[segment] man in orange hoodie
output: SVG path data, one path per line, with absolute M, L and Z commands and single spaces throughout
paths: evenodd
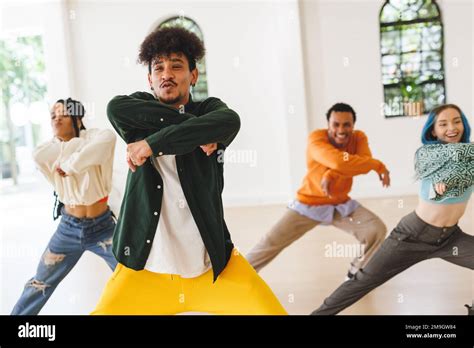
M 384 187 L 388 187 L 390 183 L 389 172 L 381 161 L 373 158 L 368 145 L 368 139 L 362 131 L 354 129 L 356 114 L 352 107 L 343 103 L 337 103 L 331 107 L 327 113 L 328 129 L 314 130 L 309 137 L 307 152 L 307 163 L 308 171 L 298 192 L 296 200 L 289 204 L 287 212 L 271 230 L 252 249 L 246 257 L 253 267 L 258 271 L 266 265 L 284 249 L 308 231 L 318 225 L 332 225 L 353 235 L 361 244 L 362 253 L 352 261 L 346 280 L 352 278 L 357 271 L 365 266 L 385 238 L 387 231 L 385 224 L 376 215 L 348 196 L 352 186 L 353 176 L 366 174 L 372 170 L 376 171 Z

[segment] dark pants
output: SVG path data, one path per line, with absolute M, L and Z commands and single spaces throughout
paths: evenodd
M 441 258 L 447 261 L 466 268 L 474 269 L 474 237 L 463 232 L 457 225 L 443 228 L 433 226 L 426 223 L 413 212 L 402 219 L 365 267 L 357 273 L 353 279 L 345 282 L 335 290 L 312 315 L 333 315 L 350 306 L 372 290 L 408 268 L 421 261 L 433 258 Z

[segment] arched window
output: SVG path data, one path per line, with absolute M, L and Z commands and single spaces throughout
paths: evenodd
M 206 69 L 205 57 L 201 59 L 201 61 L 197 62 L 197 68 L 199 72 L 198 80 L 192 91 L 193 99 L 195 101 L 201 101 L 207 98 L 208 96 L 207 78 Z M 196 34 L 201 40 L 204 43 L 202 31 L 199 27 L 196 22 L 189 18 L 182 16 L 170 18 L 162 22 L 159 26 L 160 28 L 165 27 L 169 27 L 180 26 Z
M 443 60 L 444 51 L 443 28 L 440 10 L 435 0 L 387 0 L 380 11 L 380 34 L 382 77 L 384 92 L 384 107 L 385 117 L 404 116 L 415 116 L 423 114 L 438 105 L 446 102 L 444 65 Z

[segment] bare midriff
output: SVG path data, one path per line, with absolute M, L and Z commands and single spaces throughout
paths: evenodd
M 434 204 L 426 201 L 420 198 L 419 203 L 415 211 L 417 216 L 427 223 L 434 226 L 441 227 L 449 227 L 457 224 L 460 219 L 463 215 L 467 207 L 468 202 L 464 202 L 449 204 Z
M 73 216 L 77 218 L 94 218 L 99 216 L 106 212 L 108 208 L 108 203 L 106 198 L 105 198 L 91 205 L 77 205 L 73 206 L 69 205 L 65 205 L 65 209 L 66 213 Z

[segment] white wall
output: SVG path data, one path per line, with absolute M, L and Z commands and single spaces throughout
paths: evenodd
M 358 115 L 356 127 L 366 132 L 374 156 L 384 162 L 391 172 L 392 186 L 388 189 L 383 189 L 375 172 L 355 178 L 352 197 L 416 194 L 417 186 L 413 181 L 413 154 L 420 144 L 420 131 L 427 117 L 385 119 L 381 113 L 383 100 L 383 92 L 381 78 L 379 43 L 379 13 L 384 1 L 380 0 L 301 0 L 300 5 L 302 32 L 305 44 L 305 72 L 307 90 L 309 129 L 328 127 L 325 115 L 330 106 L 339 101 L 347 102 L 353 106 Z M 445 34 L 445 55 L 447 100 L 461 106 L 467 115 L 472 115 L 473 108 L 472 99 L 473 94 L 472 81 L 472 34 L 473 4 L 468 0 L 439 1 L 442 12 Z M 452 65 L 453 58 L 457 58 L 458 66 Z
M 226 164 L 224 200 L 227 205 L 283 202 L 293 197 L 305 172 L 306 136 L 311 129 L 326 127 L 325 112 L 335 102 L 344 101 L 353 105 L 358 113 L 357 127 L 368 134 L 374 156 L 385 162 L 392 172 L 392 188 L 383 190 L 375 173 L 356 178 L 352 196 L 356 197 L 415 194 L 418 186 L 412 182 L 412 156 L 418 145 L 419 132 L 426 117 L 385 119 L 380 113 L 383 100 L 380 67 L 378 15 L 384 0 L 218 1 L 95 1 L 73 0 L 29 2 L 10 2 L 2 15 L 2 31 L 31 27 L 40 27 L 44 34 L 50 100 L 69 95 L 85 102 L 88 113 L 86 121 L 89 127 L 110 127 L 105 115 L 106 104 L 114 95 L 147 89 L 146 69 L 136 64 L 138 48 L 144 37 L 163 20 L 174 15 L 185 15 L 195 20 L 203 30 L 207 53 L 206 57 L 210 95 L 220 97 L 239 113 L 242 119 L 242 130 L 227 153 L 236 156 L 246 151 L 253 156 L 245 163 L 233 163 L 232 159 Z M 458 103 L 468 115 L 472 115 L 472 30 L 473 6 L 470 0 L 440 0 L 445 30 L 445 58 L 448 101 Z M 120 139 L 116 152 L 114 192 L 110 196 L 115 211 L 119 206 L 127 169 L 124 163 L 125 146 Z
M 225 172 L 226 182 L 224 196 L 226 204 L 248 204 L 285 201 L 293 196 L 305 172 L 305 154 L 307 133 L 314 128 L 326 127 L 325 112 L 334 102 L 345 101 L 353 105 L 359 114 L 357 126 L 368 134 L 374 155 L 384 161 L 392 171 L 393 187 L 383 191 L 374 172 L 356 179 L 353 197 L 395 195 L 416 192 L 416 185 L 411 182 L 413 153 L 417 147 L 420 129 L 425 119 L 384 119 L 380 112 L 383 99 L 380 72 L 378 14 L 383 1 L 336 0 L 238 1 L 225 2 L 145 1 L 48 1 L 8 2 L 2 9 L 0 27 L 3 34 L 41 30 L 44 36 L 49 101 L 69 95 L 84 102 L 88 112 L 87 121 L 88 127 L 110 127 L 105 115 L 106 104 L 114 95 L 147 89 L 146 69 L 135 64 L 139 44 L 154 26 L 171 15 L 183 14 L 196 20 L 204 32 L 210 95 L 220 97 L 239 113 L 242 119 L 242 130 L 228 151 L 249 150 L 257 152 L 257 166 L 252 168 L 249 163 L 227 163 Z M 12 284 L 2 295 L 1 313 L 9 313 L 27 278 L 32 276 L 40 255 L 56 226 L 51 220 L 50 189 L 46 185 L 35 197 L 24 192 L 18 195 L 17 204 L 20 208 L 24 199 L 37 203 L 37 210 L 28 214 L 36 223 L 34 233 L 20 221 L 20 227 L 6 229 L 1 235 L 3 248 L 28 257 L 16 258 L 0 258 L 2 269 L 0 284 Z M 447 92 L 449 101 L 457 103 L 471 116 L 473 109 L 472 31 L 473 7 L 470 0 L 446 0 L 441 3 L 445 28 Z M 43 314 L 87 313 L 95 305 L 110 272 L 102 261 L 88 254 L 62 283 L 44 309 Z M 118 209 L 127 169 L 124 162 L 125 146 L 120 140 L 116 155 L 114 192 L 111 197 L 113 208 Z
M 306 123 L 301 46 L 299 35 L 298 7 L 296 1 L 253 1 L 201 2 L 163 1 L 125 2 L 71 1 L 68 8 L 75 18 L 69 21 L 74 63 L 75 89 L 81 100 L 94 103 L 96 114 L 89 124 L 98 127 L 109 127 L 105 114 L 106 103 L 116 94 L 126 94 L 138 90 L 148 90 L 146 79 L 146 68 L 139 66 L 135 63 L 140 43 L 153 27 L 170 16 L 182 14 L 195 20 L 203 31 L 207 53 L 206 58 L 208 76 L 209 94 L 220 98 L 240 114 L 242 126 L 240 133 L 227 152 L 251 150 L 256 156 L 256 166 L 246 163 L 226 163 L 224 199 L 227 204 L 241 204 L 285 201 L 292 196 L 304 173 L 304 154 Z M 124 144 L 120 141 L 116 154 L 116 178 L 119 191 L 123 190 L 126 168 L 124 160 Z
M 36 1 L 10 2 L 2 10 L 2 33 L 9 30 L 14 34 L 33 26 L 43 33 L 48 77 L 48 98 L 51 102 L 60 97 L 71 96 L 85 103 L 87 113 L 85 122 L 88 127 L 111 127 L 106 118 L 105 109 L 107 102 L 115 95 L 148 89 L 146 81 L 146 69 L 135 63 L 140 43 L 153 27 L 170 16 L 183 14 L 197 21 L 204 33 L 210 95 L 219 97 L 240 114 L 242 121 L 241 132 L 227 152 L 249 150 L 256 153 L 256 167 L 251 163 L 226 163 L 224 199 L 227 204 L 249 204 L 272 202 L 283 202 L 292 197 L 304 173 L 304 150 L 307 131 L 301 44 L 299 33 L 298 5 L 296 1 L 227 2 L 141 1 Z M 23 224 L 14 225 L 8 234 L 2 234 L 3 245 L 15 254 L 27 256 L 2 259 L 1 283 L 12 284 L 8 291 L 1 294 L 1 310 L 4 314 L 10 311 L 21 292 L 25 281 L 32 276 L 40 256 L 58 222 L 51 222 L 51 189 L 40 179 L 37 185 L 42 189 L 34 193 L 23 193 L 33 201 L 38 202 L 38 209 L 27 215 L 38 220 L 38 227 L 34 234 Z M 110 273 L 103 261 L 87 252 L 76 267 L 61 284 L 43 310 L 43 314 L 87 313 L 93 308 Z M 117 211 L 120 205 L 127 169 L 125 162 L 125 145 L 120 139 L 116 153 L 114 180 L 114 190 L 111 195 L 111 207 Z M 20 201 L 23 196 L 16 195 Z
M 33 276 L 42 253 L 56 228 L 58 221 L 52 222 L 52 212 L 54 199 L 52 194 L 53 190 L 37 171 L 36 182 L 20 181 L 21 185 L 4 198 L 0 195 L 2 205 L 6 202 L 10 203 L 0 214 L 0 244 L 1 248 L 0 259 L 0 314 L 9 314 L 20 295 L 27 280 Z M 64 1 L 5 1 L 0 4 L 0 37 L 41 34 L 43 39 L 47 84 L 47 102 L 52 103 L 59 98 L 71 96 L 78 98 L 74 91 L 74 84 L 68 48 L 69 40 L 68 31 L 64 21 L 67 16 Z M 76 267 L 61 284 L 44 308 L 41 314 L 69 314 L 74 313 L 87 314 L 97 302 L 110 271 L 103 261 L 87 253 Z M 45 112 L 44 129 L 49 130 L 49 113 Z M 46 131 L 44 136 L 52 136 L 51 132 Z M 24 154 L 31 156 L 29 152 Z

